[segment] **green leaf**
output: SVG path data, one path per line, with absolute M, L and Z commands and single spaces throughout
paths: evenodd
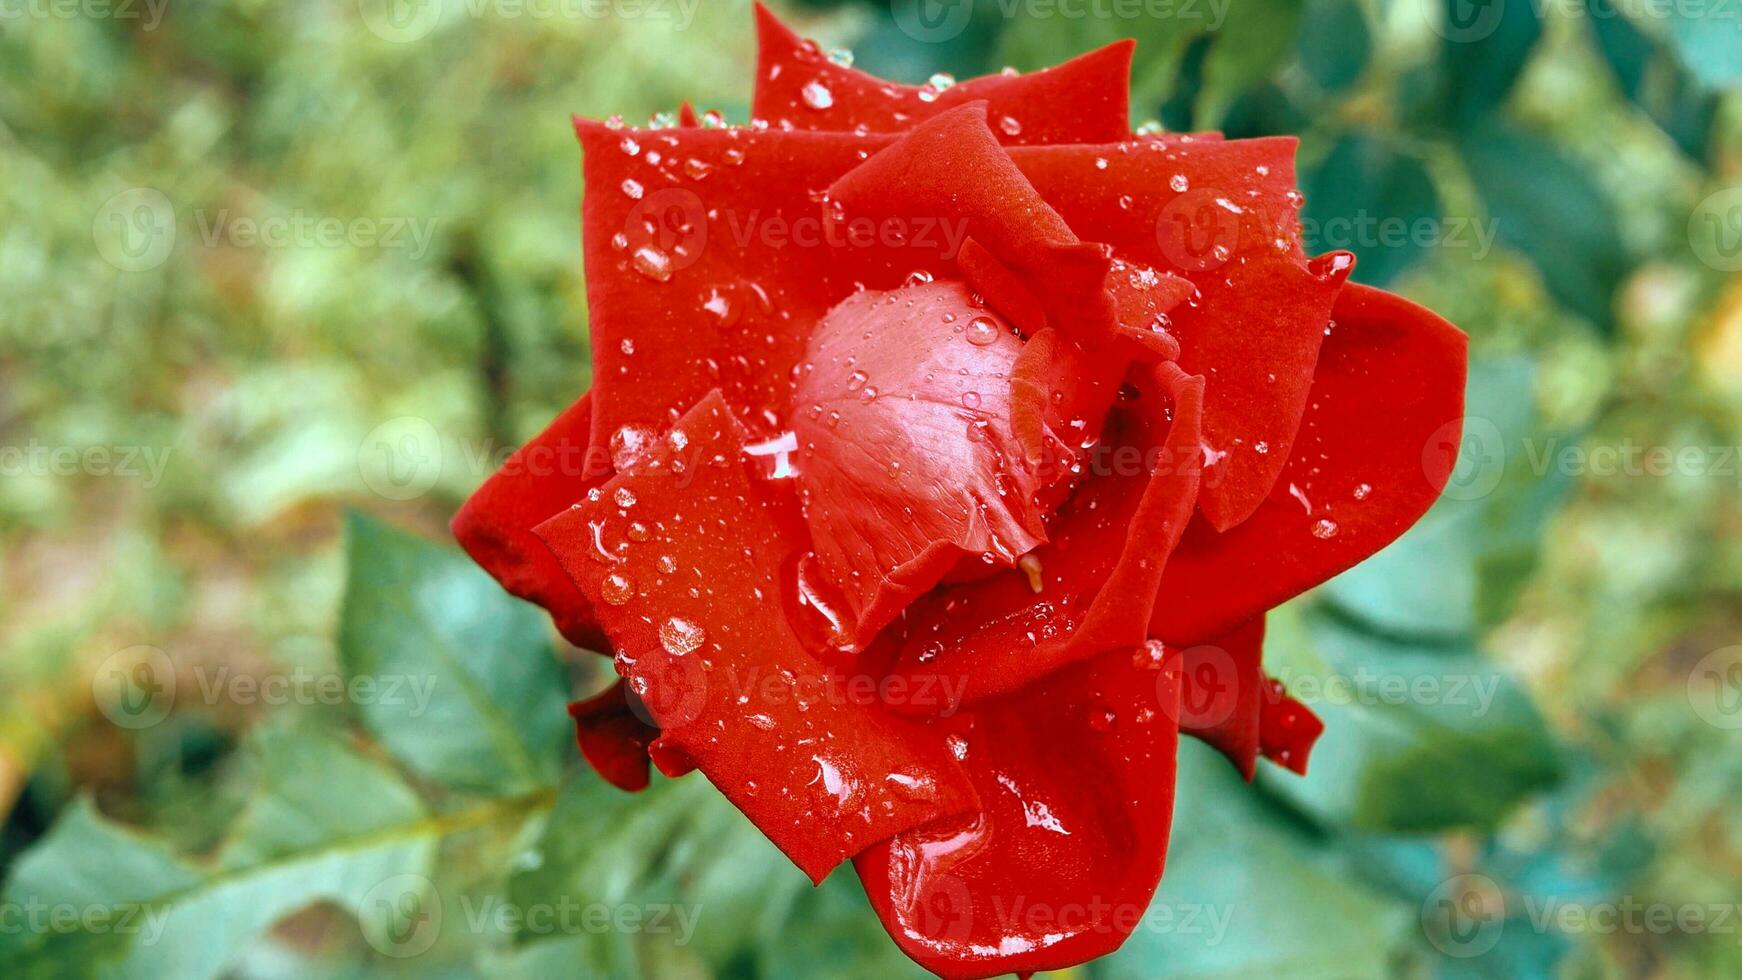
M 1399 151 L 1393 143 L 1370 133 L 1356 133 L 1343 137 L 1326 157 L 1305 177 L 1305 217 L 1310 252 L 1349 249 L 1358 257 L 1353 277 L 1369 284 L 1384 285 L 1424 257 L 1431 247 L 1416 234 L 1420 226 L 1438 227 L 1439 203 L 1431 177 L 1419 159 Z
M 427 881 L 438 841 L 449 832 L 480 824 L 490 813 L 433 818 L 397 774 L 324 735 L 267 729 L 250 744 L 264 774 L 253 801 L 215 862 L 198 861 L 174 854 L 163 842 L 110 822 L 85 801 L 76 804 L 38 845 L 22 856 L 4 892 L 8 902 L 66 908 L 113 918 L 82 930 L 53 928 L 37 931 L 0 972 L 35 971 L 49 965 L 69 976 L 210 978 L 220 975 L 264 932 L 285 916 L 325 900 L 357 913 L 369 927 L 388 912 L 372 902 L 400 880 Z
M 1388 975 L 1388 960 L 1404 941 L 1413 910 L 1366 888 L 1334 850 L 1243 781 L 1225 759 L 1194 739 L 1182 739 L 1179 753 L 1178 794 L 1167 867 L 1157 895 L 1123 948 L 1091 965 L 1091 975 L 1108 980 L 1156 980 L 1182 978 L 1273 980 L 1280 977 L 1380 978 Z
M 1613 70 L 1621 90 L 1627 98 L 1642 108 L 1691 160 L 1702 161 L 1706 155 L 1722 94 L 1705 90 L 1669 49 L 1640 30 L 1628 17 L 1620 14 L 1590 19 L 1600 52 Z
M 1543 29 L 1537 3 L 1500 0 L 1445 0 L 1445 26 L 1442 36 L 1441 56 L 1447 81 L 1448 113 L 1455 124 L 1464 126 L 1489 116 L 1503 101 L 1523 71 Z M 1473 9 L 1479 12 L 1467 22 L 1457 20 L 1454 11 Z
M 554 783 L 567 737 L 566 682 L 552 652 L 544 614 L 512 597 L 461 554 L 355 514 L 348 520 L 348 581 L 339 631 L 342 663 L 354 677 L 373 678 L 383 696 L 358 699 L 361 719 L 373 735 L 406 765 L 424 776 L 456 788 L 511 793 Z
M 1607 332 L 1613 328 L 1613 295 L 1629 267 L 1614 212 L 1593 181 L 1550 142 L 1501 123 L 1491 122 L 1475 129 L 1460 143 L 1470 175 L 1498 226 L 1500 237 L 1532 260 L 1541 271 L 1549 292 L 1563 305 Z
M 1303 0 L 1243 0 L 1226 8 L 1228 21 L 1213 33 L 1214 43 L 1205 60 L 1203 78 L 1196 105 L 1195 124 L 1198 128 L 1215 128 L 1238 98 L 1268 77 L 1292 52 L 1304 4 Z
M 1553 785 L 1560 773 L 1558 750 L 1524 689 L 1473 648 L 1411 645 L 1373 635 L 1319 611 L 1293 606 L 1271 613 L 1266 663 L 1294 694 L 1326 723 L 1311 760 L 1309 779 L 1280 778 L 1266 783 L 1321 821 L 1364 832 L 1421 833 L 1457 828 L 1491 829 L 1522 800 Z
M 1371 34 L 1362 5 L 1358 0 L 1308 0 L 1297 47 L 1302 66 L 1322 90 L 1331 93 L 1340 92 L 1355 83 L 1365 71 L 1371 55 Z
M 1132 68 L 1131 106 L 1133 115 L 1141 120 L 1155 115 L 1161 102 L 1172 90 L 1186 43 L 1219 25 L 1208 3 L 1188 8 L 1182 5 L 1180 16 L 1151 16 L 1139 7 L 1107 7 L 1107 16 L 1075 17 L 1037 16 L 1024 4 L 999 39 L 999 60 L 1026 71 L 1053 65 L 1090 49 L 1127 38 L 1138 40 Z

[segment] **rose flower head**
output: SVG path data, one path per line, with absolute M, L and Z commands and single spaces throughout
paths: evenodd
M 584 252 L 595 385 L 483 485 L 453 522 L 459 541 L 507 590 L 545 607 L 572 642 L 613 654 L 620 683 L 573 708 L 582 752 L 605 779 L 629 791 L 648 785 L 650 762 L 672 777 L 698 770 L 815 882 L 849 859 L 890 935 L 918 963 L 943 976 L 972 977 L 1070 967 L 1117 949 L 1156 891 L 1167 850 L 1179 733 L 1207 740 L 1250 779 L 1261 758 L 1302 773 L 1322 725 L 1261 667 L 1265 611 L 1363 560 L 1405 531 L 1435 500 L 1455 461 L 1466 361 L 1465 336 L 1427 309 L 1348 280 L 1351 256 L 1303 254 L 1291 138 L 1224 140 L 1217 134 L 1132 134 L 1128 120 L 1129 41 L 1044 70 L 915 87 L 884 82 L 832 60 L 759 8 L 754 123 L 740 128 L 685 108 L 675 128 L 576 120 L 585 165 Z M 1085 912 L 1035 923 L 998 914 L 1020 902 Z

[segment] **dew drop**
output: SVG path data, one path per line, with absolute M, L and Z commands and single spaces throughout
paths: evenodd
M 677 617 L 670 617 L 659 627 L 659 636 L 662 647 L 669 653 L 675 656 L 683 656 L 692 652 L 700 646 L 705 637 L 704 630 L 699 626 L 687 620 Z
M 671 259 L 668 255 L 651 245 L 643 245 L 635 251 L 632 257 L 632 264 L 636 271 L 647 278 L 660 282 L 666 282 L 672 278 L 673 270 Z
M 613 498 L 616 504 L 622 508 L 628 508 L 634 506 L 637 502 L 637 498 L 634 492 L 627 486 L 620 486 L 614 491 Z
M 640 183 L 632 178 L 626 178 L 620 185 L 622 192 L 631 199 L 638 200 L 642 198 L 644 194 L 644 188 Z
M 829 88 L 818 81 L 814 80 L 805 84 L 801 90 L 801 98 L 807 106 L 815 110 L 822 110 L 830 108 L 834 102 L 833 95 Z
M 975 391 L 967 391 L 962 394 L 961 399 L 963 406 L 970 409 L 977 409 L 981 403 L 981 397 L 979 393 Z
M 998 327 L 990 318 L 982 316 L 975 316 L 967 325 L 965 333 L 968 340 L 971 344 L 981 347 L 989 346 L 996 342 L 998 334 Z
M 1354 499 L 1359 500 L 1365 500 L 1370 494 L 1372 489 L 1370 485 L 1366 483 L 1362 483 L 1355 488 L 1353 492 Z
M 610 572 L 602 579 L 600 589 L 602 598 L 609 604 L 619 606 L 628 602 L 632 595 L 633 586 L 630 580 L 620 572 Z
M 1174 174 L 1169 180 L 1169 185 L 1172 190 L 1179 193 L 1185 193 L 1189 188 L 1189 179 L 1183 174 Z
M 1339 528 L 1335 521 L 1327 519 L 1320 519 L 1313 524 L 1311 531 L 1314 537 L 1323 540 L 1330 539 L 1338 533 Z
M 959 761 L 963 760 L 967 757 L 969 747 L 966 739 L 958 734 L 950 734 L 945 739 L 946 745 L 955 759 Z
M 1020 134 L 1022 130 L 1022 126 L 1018 120 L 1011 116 L 1005 115 L 999 121 L 999 126 L 1002 131 L 1009 136 L 1016 136 Z

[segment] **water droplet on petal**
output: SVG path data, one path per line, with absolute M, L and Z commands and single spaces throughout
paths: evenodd
M 1011 116 L 1005 115 L 999 121 L 999 128 L 1006 134 L 1010 136 L 1015 136 L 1020 134 L 1022 130 L 1022 126 L 1018 120 Z
M 612 605 L 622 605 L 628 602 L 633 592 L 633 586 L 630 580 L 620 572 L 610 572 L 602 579 L 600 589 L 602 599 Z
M 1176 174 L 1169 178 L 1169 185 L 1172 190 L 1179 193 L 1185 193 L 1189 188 L 1189 179 L 1183 174 Z
M 632 264 L 636 271 L 647 278 L 660 282 L 670 281 L 673 273 L 673 267 L 670 257 L 652 245 L 643 245 L 635 251 L 632 257 Z
M 1311 529 L 1313 536 L 1322 540 L 1330 539 L 1338 533 L 1339 528 L 1335 521 L 1327 519 L 1321 519 L 1314 523 Z
M 805 84 L 801 90 L 801 97 L 805 104 L 814 110 L 822 110 L 830 108 L 834 101 L 832 93 L 827 87 L 820 82 L 814 80 Z
M 687 620 L 677 617 L 669 617 L 659 628 L 660 641 L 663 648 L 669 653 L 675 656 L 684 656 L 698 648 L 705 638 L 704 630 L 699 626 Z
M 984 347 L 992 345 L 997 340 L 998 332 L 998 327 L 990 318 L 982 316 L 976 316 L 968 324 L 966 330 L 966 336 L 969 342 L 977 346 Z

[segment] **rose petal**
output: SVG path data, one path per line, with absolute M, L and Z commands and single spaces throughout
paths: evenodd
M 1206 377 L 1205 438 L 1210 450 L 1199 507 L 1220 528 L 1239 523 L 1259 505 L 1274 484 L 1298 428 L 1329 311 L 1348 271 L 1340 266 L 1310 267 L 1301 254 L 1291 138 L 1227 141 L 1144 141 L 1108 146 L 1016 147 L 1009 154 L 1038 192 L 1082 238 L 1111 244 L 1119 258 L 1189 279 L 1199 290 L 1193 301 L 1174 310 L 1169 329 L 1181 345 L 1180 366 Z
M 1264 504 L 1248 521 L 1222 534 L 1195 520 L 1169 561 L 1158 597 L 1150 634 L 1181 646 L 1201 643 L 1343 571 L 1385 546 L 1413 524 L 1437 498 L 1455 462 L 1463 405 L 1467 341 L 1465 335 L 1432 312 L 1389 293 L 1351 283 L 1338 300 L 1311 391 L 1310 406 L 1286 468 Z
M 975 712 L 936 723 L 952 729 L 986 810 L 975 818 L 960 818 L 906 832 L 865 852 L 853 862 L 872 904 L 898 946 L 920 965 L 944 977 L 982 977 L 1071 967 L 1115 950 L 1142 918 L 1162 873 L 1172 813 L 1179 685 L 1178 665 L 1154 647 L 1110 651 Z
M 1261 615 L 1210 642 L 1177 651 L 1182 665 L 1181 732 L 1201 739 L 1224 754 L 1249 782 L 1253 777 L 1260 754 L 1304 775 L 1309 753 L 1324 725 L 1308 708 L 1286 695 L 1280 683 L 1265 676 L 1261 663 L 1265 624 Z
M 660 733 L 631 708 L 624 683 L 619 681 L 609 688 L 591 698 L 573 703 L 569 710 L 576 724 L 578 746 L 589 763 L 606 781 L 623 790 L 635 792 L 645 789 L 650 783 L 648 747 Z
M 607 458 L 589 451 L 593 398 L 587 393 L 557 417 L 543 432 L 516 451 L 463 505 L 452 521 L 452 532 L 469 555 L 511 593 L 547 609 L 565 638 L 580 647 L 608 651 L 607 641 L 598 626 L 594 610 L 532 530 L 535 526 L 574 503 L 611 474 Z
M 1125 138 L 1128 132 L 1128 92 L 1133 41 L 1117 42 L 1054 67 L 1025 75 L 993 75 L 967 80 L 943 90 L 889 82 L 828 60 L 814 42 L 802 39 L 758 2 L 756 9 L 758 36 L 758 65 L 752 115 L 778 128 L 871 132 L 901 132 L 939 113 L 969 101 L 987 100 L 1000 140 L 1011 144 L 1102 142 Z
M 601 622 L 618 651 L 617 667 L 662 730 L 654 749 L 679 750 L 813 880 L 876 841 L 977 806 L 967 779 L 937 731 L 887 713 L 871 698 L 857 697 L 800 645 L 781 603 L 784 570 L 796 559 L 792 543 L 804 540 L 794 502 L 753 481 L 741 454 L 746 436 L 718 392 L 711 393 L 627 468 L 577 506 L 536 529 L 599 612 Z
M 974 302 L 959 282 L 939 282 L 853 295 L 825 316 L 813 335 L 796 392 L 792 425 L 798 449 L 798 482 L 821 570 L 844 597 L 849 616 L 842 642 L 859 648 L 912 601 L 938 583 L 963 555 L 994 555 L 1008 567 L 1043 539 L 1042 516 L 1034 501 L 1043 476 L 1025 462 L 1011 431 L 1011 368 L 1024 346 L 1002 320 Z
M 1145 635 L 1148 602 L 1174 544 L 1190 516 L 1199 478 L 1199 428 L 1204 382 L 1168 363 L 1149 368 L 1138 401 L 1114 412 L 1108 423 L 1107 451 L 1095 455 L 1090 477 L 1060 511 L 1049 542 L 1033 552 L 1041 587 L 1037 595 L 1024 572 L 1005 572 L 977 582 L 946 586 L 924 595 L 879 640 L 867 657 L 891 662 L 887 676 L 903 678 L 908 685 L 929 684 L 970 704 L 1014 690 L 1105 650 L 1138 645 Z M 898 706 L 894 710 L 923 711 L 929 706 Z

